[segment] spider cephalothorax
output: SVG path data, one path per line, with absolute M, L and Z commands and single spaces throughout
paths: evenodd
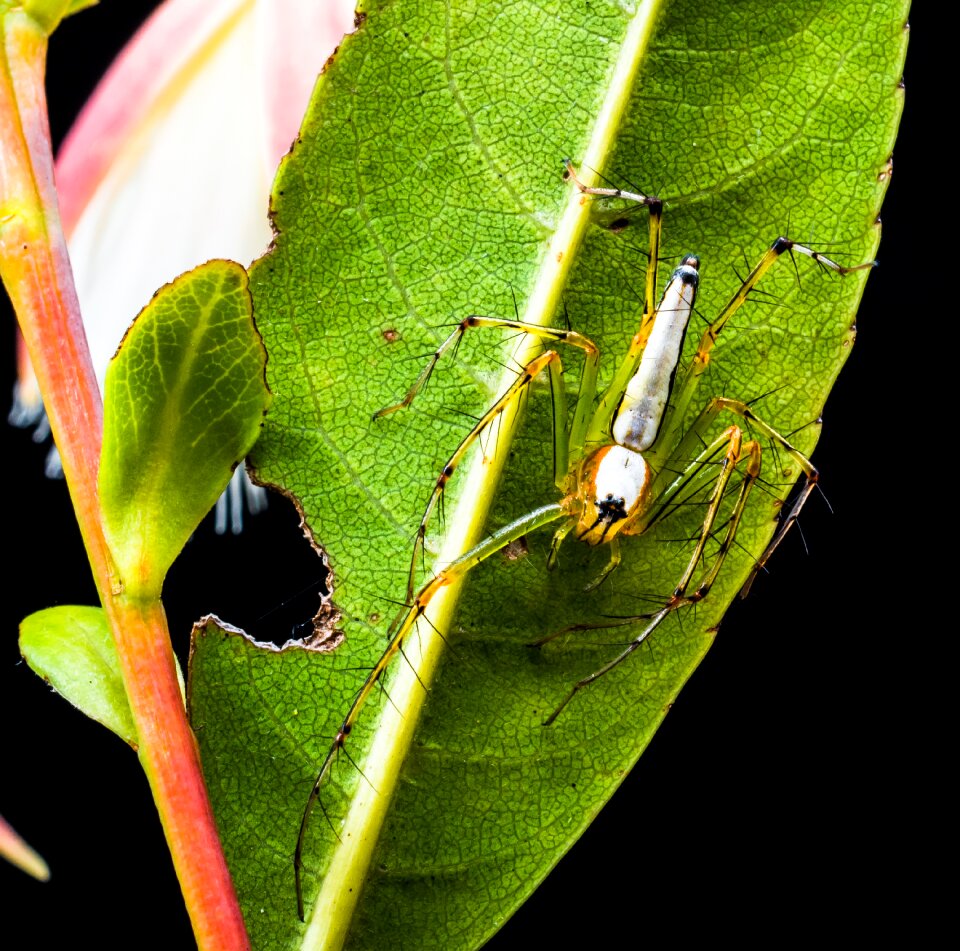
M 625 447 L 614 444 L 599 448 L 585 460 L 578 473 L 576 538 L 590 545 L 597 545 L 610 540 L 622 532 L 629 534 L 632 519 L 645 507 L 652 480 L 651 469 L 641 454 Z

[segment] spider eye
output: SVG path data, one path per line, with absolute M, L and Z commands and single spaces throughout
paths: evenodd
M 624 498 L 620 497 L 615 497 L 613 493 L 609 493 L 603 498 L 597 498 L 595 503 L 600 519 L 605 521 L 612 522 L 619 521 L 626 517 L 625 502 Z

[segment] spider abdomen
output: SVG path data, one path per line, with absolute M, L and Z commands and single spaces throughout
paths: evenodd
M 612 435 L 617 443 L 637 452 L 647 450 L 656 439 L 670 394 L 699 281 L 699 261 L 694 255 L 687 255 L 673 273 L 656 313 L 654 325 L 637 371 L 628 384 L 613 424 Z

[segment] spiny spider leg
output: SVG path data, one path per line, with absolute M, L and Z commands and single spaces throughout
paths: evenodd
M 519 519 L 490 536 L 437 574 L 416 596 L 409 595 L 407 608 L 402 609 L 390 627 L 391 635 L 385 650 L 366 678 L 341 725 L 313 785 L 302 818 L 294 856 L 295 875 L 299 917 L 303 921 L 305 912 L 302 891 L 303 846 L 310 816 L 338 752 L 343 750 L 357 718 L 371 692 L 402 647 L 406 638 L 439 590 L 457 580 L 477 563 L 536 528 L 556 520 L 565 514 L 562 505 L 554 503 Z M 537 376 L 545 369 L 549 370 L 554 400 L 559 401 L 555 431 L 555 457 L 563 460 L 563 472 L 567 469 L 567 434 L 564 428 L 565 406 L 560 355 L 555 351 L 549 350 L 533 359 L 463 440 L 451 460 L 455 464 L 488 423 L 508 407 L 517 403 Z M 586 379 L 589 388 L 596 377 L 596 347 L 577 333 L 578 344 L 587 351 L 581 386 Z M 436 488 L 430 502 L 431 507 L 436 503 Z M 516 326 L 516 322 L 506 322 L 508 326 Z
M 423 388 L 442 355 L 452 347 L 456 347 L 468 329 L 481 327 L 514 329 L 549 342 L 569 345 L 583 350 L 585 355 L 573 425 L 568 438 L 566 431 L 566 396 L 559 363 L 550 363 L 551 390 L 554 408 L 554 479 L 561 488 L 568 474 L 570 449 L 576 454 L 582 446 L 596 385 L 599 357 L 599 350 L 590 340 L 575 331 L 541 326 L 520 321 L 476 315 L 472 315 L 464 319 L 432 355 L 428 366 L 400 402 L 376 412 L 375 420 L 410 405 Z M 448 460 L 434 486 L 417 531 L 408 579 L 406 602 L 413 601 L 419 558 L 422 553 L 429 521 L 449 481 L 464 456 L 483 431 L 513 403 L 513 389 L 509 388 L 493 406 L 481 417 Z
M 697 543 L 681 579 L 667 603 L 655 614 L 613 619 L 609 622 L 583 626 L 595 629 L 635 624 L 643 620 L 649 620 L 648 624 L 617 656 L 597 670 L 575 683 L 556 709 L 543 722 L 544 727 L 552 724 L 577 693 L 617 667 L 636 651 L 670 614 L 681 607 L 702 601 L 710 591 L 729 551 L 742 517 L 750 490 L 760 475 L 761 455 L 759 444 L 752 440 L 743 445 L 741 428 L 731 425 L 709 448 L 711 454 L 720 443 L 727 442 L 727 449 L 715 487 Z M 687 590 L 696 571 L 711 533 L 728 483 L 734 468 L 742 457 L 748 458 L 746 470 L 724 539 L 711 567 L 692 594 L 687 595 Z M 538 647 L 555 636 L 551 635 L 536 643 Z
M 301 921 L 306 920 L 302 889 L 303 849 L 306 831 L 311 814 L 337 755 L 345 746 L 362 709 L 374 688 L 401 649 L 406 638 L 424 615 L 430 603 L 440 590 L 458 581 L 471 569 L 484 560 L 527 534 L 564 517 L 566 513 L 561 503 L 553 503 L 537 509 L 518 519 L 489 536 L 438 573 L 417 594 L 383 653 L 368 675 L 342 723 L 317 775 L 302 817 L 294 858 L 298 913 Z
M 795 448 L 788 440 L 752 411 L 747 403 L 724 397 L 715 397 L 710 402 L 697 419 L 707 425 L 722 412 L 730 412 L 739 416 L 753 429 L 759 431 L 772 441 L 774 448 L 779 445 L 795 460 L 804 473 L 805 481 L 796 498 L 785 514 L 780 514 L 777 531 L 755 564 L 740 592 L 740 598 L 746 597 L 758 573 L 763 570 L 766 564 L 796 521 L 803 507 L 817 486 L 819 473 L 808 457 Z
M 729 412 L 743 419 L 751 429 L 757 430 L 771 440 L 774 449 L 779 445 L 798 464 L 804 475 L 805 481 L 795 500 L 786 513 L 779 518 L 777 531 L 755 564 L 740 592 L 740 597 L 746 597 L 757 575 L 764 567 L 797 519 L 802 509 L 817 485 L 819 473 L 808 457 L 795 448 L 784 436 L 755 414 L 748 404 L 742 401 L 723 397 L 714 397 L 701 412 L 692 426 L 675 449 L 675 455 L 681 458 L 691 450 L 699 432 L 706 431 L 721 412 Z M 645 531 L 657 519 L 653 515 L 639 520 Z
M 660 258 L 663 204 L 659 198 L 612 188 L 591 188 L 581 182 L 570 160 L 565 160 L 567 176 L 584 196 L 592 195 L 633 201 L 649 209 L 649 255 L 645 278 L 644 307 L 638 331 L 633 337 L 629 348 L 610 384 L 602 395 L 588 435 L 588 442 L 602 441 L 609 432 L 611 422 L 624 392 L 630 380 L 636 373 L 653 326 L 656 309 L 657 276 Z
M 673 424 L 650 459 L 656 468 L 657 456 L 671 451 L 679 436 L 684 417 L 699 382 L 710 361 L 712 350 L 720 334 L 734 315 L 746 302 L 751 292 L 767 272 L 785 252 L 796 252 L 811 258 L 822 267 L 843 276 L 875 267 L 875 260 L 854 266 L 843 266 L 808 247 L 801 245 L 786 237 L 780 236 L 770 246 L 719 314 L 704 331 L 696 351 L 672 400 L 673 412 Z
M 739 447 L 742 436 L 739 427 L 731 426 L 703 447 L 697 456 L 676 473 L 673 481 L 657 500 L 656 506 L 650 508 L 651 517 L 643 526 L 643 532 L 657 521 L 661 512 L 669 510 L 678 494 L 687 492 L 692 484 L 699 490 L 703 473 L 713 467 L 719 453 L 724 452 L 719 475 L 710 474 L 710 479 L 703 485 L 714 483 L 704 522 L 697 536 L 698 540 L 685 572 L 670 597 L 666 599 L 666 605 L 686 591 L 694 568 L 702 556 L 710 533 L 713 529 L 720 502 L 732 474 L 730 463 L 732 443 Z M 656 611 L 593 622 L 570 625 L 547 635 L 531 643 L 531 647 L 541 647 L 567 633 L 580 630 L 593 630 L 630 625 L 657 617 L 661 620 L 662 608 Z M 740 454 L 741 459 L 749 451 L 751 458 L 756 454 L 755 473 L 749 468 L 728 527 L 728 532 L 737 530 L 740 520 L 740 512 L 746 500 L 746 495 L 759 473 L 759 449 L 754 449 L 751 441 Z M 641 643 L 650 631 L 640 637 Z M 680 603 L 669 609 L 674 610 Z

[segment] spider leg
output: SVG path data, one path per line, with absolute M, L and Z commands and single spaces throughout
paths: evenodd
M 406 601 L 411 604 L 415 592 L 419 558 L 423 552 L 428 525 L 449 481 L 467 452 L 489 426 L 504 413 L 507 408 L 515 404 L 543 369 L 549 370 L 554 419 L 553 423 L 554 443 L 554 476 L 558 486 L 566 479 L 569 462 L 569 440 L 565 426 L 566 416 L 566 393 L 563 385 L 561 359 L 556 351 L 548 350 L 530 362 L 502 395 L 476 423 L 444 465 L 435 483 L 417 530 L 408 578 Z
M 749 273 L 719 314 L 705 329 L 693 358 L 680 385 L 676 387 L 671 403 L 672 426 L 658 442 L 654 455 L 672 454 L 672 448 L 680 435 L 680 428 L 701 376 L 709 364 L 712 350 L 720 334 L 734 315 L 746 302 L 750 294 L 763 277 L 784 253 L 799 253 L 811 258 L 822 268 L 834 271 L 842 277 L 858 271 L 874 267 L 877 262 L 873 261 L 850 267 L 841 265 L 820 253 L 789 238 L 781 236 L 776 239 Z M 656 467 L 655 457 L 650 462 Z
M 639 648 L 669 615 L 683 606 L 697 603 L 706 597 L 714 583 L 731 547 L 740 524 L 750 490 L 760 475 L 761 453 L 759 444 L 753 440 L 743 443 L 741 427 L 732 425 L 691 466 L 696 466 L 713 455 L 718 445 L 726 443 L 726 451 L 695 549 L 679 582 L 666 604 L 656 612 L 586 625 L 575 625 L 536 643 L 540 645 L 562 633 L 580 629 L 595 629 L 631 625 L 644 621 L 648 622 L 640 633 L 611 661 L 573 685 L 559 705 L 544 722 L 544 726 L 551 725 L 576 694 L 617 667 Z M 714 527 L 721 503 L 734 468 L 745 457 L 747 462 L 744 478 L 722 542 L 712 564 L 692 594 L 687 593 Z
M 597 589 L 621 563 L 620 541 L 618 536 L 614 536 L 609 542 L 610 552 L 610 558 L 607 564 L 596 578 L 583 588 L 586 593 Z
M 305 912 L 302 888 L 303 850 L 309 820 L 338 753 L 345 748 L 350 735 L 360 713 L 373 690 L 402 648 L 405 640 L 424 616 L 433 598 L 443 589 L 460 581 L 473 567 L 524 535 L 567 516 L 568 512 L 560 502 L 540 507 L 491 534 L 434 576 L 416 595 L 384 651 L 366 678 L 341 725 L 325 758 L 311 790 L 302 818 L 294 856 L 294 864 L 299 917 L 303 921 Z
M 676 473 L 674 480 L 668 488 L 658 495 L 642 517 L 623 530 L 623 534 L 641 534 L 662 519 L 667 517 L 686 500 L 698 494 L 705 484 L 716 480 L 717 455 L 723 452 L 724 460 L 721 466 L 726 467 L 732 429 L 737 427 L 732 427 L 704 446 L 700 453 L 680 471 Z M 630 625 L 653 618 L 655 612 L 595 622 L 581 623 L 567 626 L 529 644 L 533 647 L 540 647 L 564 634 L 582 630 L 591 630 Z M 559 544 L 573 525 L 558 528 L 553 544 L 559 549 Z M 700 544 L 695 554 L 694 565 L 701 555 L 706 542 L 701 531 Z M 730 477 L 721 470 L 722 490 Z M 608 567 L 599 578 L 601 582 L 612 568 Z M 708 515 L 711 530 L 715 516 Z
M 563 542 L 569 533 L 577 526 L 573 520 L 557 529 L 552 539 L 546 563 L 547 570 L 552 570 L 556 567 L 558 560 L 559 550 Z
M 429 361 L 401 401 L 376 412 L 373 418 L 378 419 L 410 405 L 427 383 L 437 363 L 445 352 L 457 346 L 468 329 L 480 327 L 513 329 L 548 342 L 573 346 L 584 351 L 585 356 L 573 426 L 571 430 L 570 445 L 577 450 L 581 447 L 596 390 L 596 382 L 599 359 L 599 351 L 594 343 L 576 331 L 559 328 L 547 327 L 517 320 L 476 315 L 472 315 L 463 319 L 448 337 L 431 356 Z
M 423 551 L 428 523 L 443 494 L 446 486 L 466 452 L 488 426 L 509 407 L 546 364 L 550 366 L 550 381 L 554 412 L 554 480 L 560 488 L 567 478 L 570 455 L 578 456 L 582 448 L 595 394 L 600 352 L 592 341 L 575 331 L 542 326 L 509 319 L 473 315 L 464 319 L 435 352 L 402 401 L 375 413 L 374 420 L 410 405 L 424 387 L 441 356 L 451 348 L 456 347 L 468 329 L 479 327 L 514 329 L 552 343 L 569 345 L 584 351 L 584 361 L 578 392 L 573 423 L 568 437 L 566 429 L 566 394 L 562 379 L 562 366 L 557 353 L 544 363 L 545 353 L 531 362 L 497 401 L 480 419 L 462 441 L 441 471 L 432 491 L 416 534 L 409 572 L 406 600 L 410 602 L 416 589 L 417 562 Z M 536 362 L 537 370 L 529 372 Z
M 757 575 L 764 567 L 797 519 L 802 509 L 818 483 L 819 473 L 808 457 L 797 449 L 781 434 L 763 420 L 754 414 L 749 405 L 741 401 L 723 397 L 714 397 L 701 413 L 694 425 L 678 446 L 678 453 L 682 453 L 691 438 L 694 429 L 707 427 L 721 412 L 730 412 L 744 420 L 753 429 L 758 431 L 771 440 L 774 446 L 779 446 L 798 464 L 806 479 L 795 500 L 786 512 L 779 517 L 777 530 L 772 539 L 756 562 L 740 593 L 741 598 L 747 595 Z
M 644 306 L 639 329 L 632 339 L 629 349 L 610 384 L 601 396 L 598 406 L 592 418 L 587 436 L 587 443 L 601 442 L 608 438 L 612 419 L 615 414 L 627 385 L 636 372 L 653 327 L 656 310 L 657 274 L 660 261 L 663 204 L 660 199 L 614 188 L 595 188 L 586 186 L 577 176 L 573 164 L 566 160 L 565 164 L 571 179 L 582 194 L 625 199 L 646 206 L 649 210 L 649 259 L 645 277 Z
M 704 482 L 714 481 L 714 491 L 711 496 L 706 518 L 698 536 L 697 546 L 684 575 L 673 594 L 685 591 L 695 568 L 701 557 L 716 518 L 716 511 L 732 474 L 731 457 L 731 444 L 736 440 L 737 449 L 743 436 L 738 426 L 731 426 L 703 448 L 701 452 L 677 474 L 673 482 L 657 499 L 644 516 L 623 530 L 623 534 L 640 535 L 657 522 L 671 514 L 679 504 L 676 499 L 680 496 L 688 498 L 698 493 Z M 621 627 L 652 619 L 657 612 L 569 625 L 532 642 L 530 647 L 540 647 L 561 636 L 576 631 L 593 631 L 611 627 Z M 714 475 L 717 456 L 722 451 L 723 455 L 719 477 Z M 741 458 L 748 452 L 753 453 L 753 443 L 746 443 L 740 454 Z M 735 521 L 734 530 L 739 526 L 738 506 L 731 517 Z M 748 492 L 756 478 L 751 476 L 745 488 Z M 603 581 L 611 568 L 601 574 L 599 581 Z M 746 493 L 741 485 L 741 494 L 745 503 Z M 759 475 L 759 459 L 755 464 Z M 704 473 L 709 474 L 709 479 L 703 479 Z M 557 533 L 564 531 L 562 526 Z

